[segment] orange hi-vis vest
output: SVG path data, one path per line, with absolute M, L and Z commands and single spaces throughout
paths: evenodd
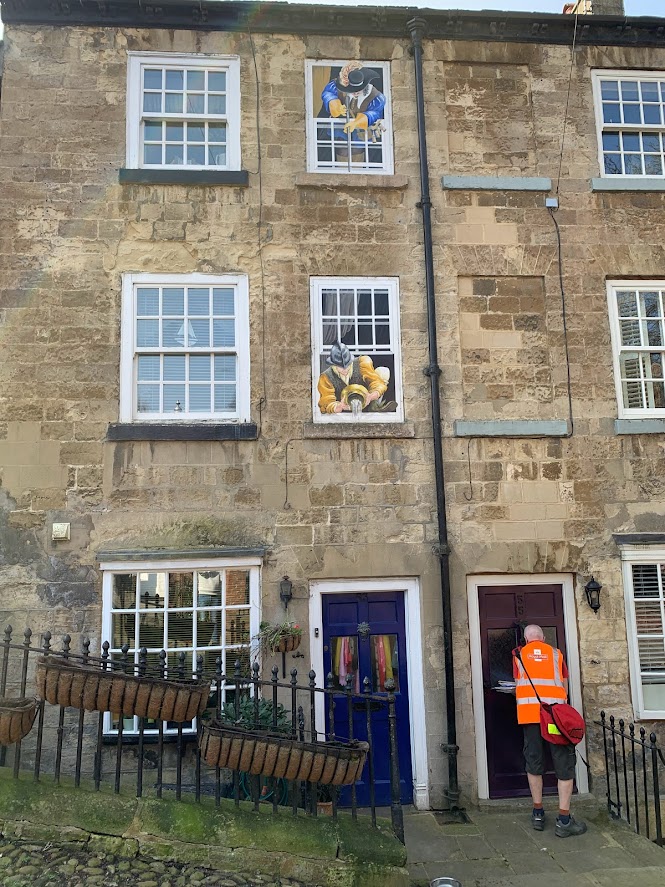
M 541 701 L 551 704 L 565 702 L 567 697 L 563 675 L 563 654 L 557 649 L 552 647 L 543 641 L 533 641 L 521 648 L 520 654 L 526 670 L 518 658 L 514 657 L 516 672 L 516 693 L 518 724 L 540 723 L 540 704 L 528 677 L 530 677 Z

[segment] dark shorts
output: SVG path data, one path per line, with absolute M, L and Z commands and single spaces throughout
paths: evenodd
M 557 745 L 547 742 L 541 737 L 540 724 L 528 724 L 523 726 L 524 732 L 524 754 L 527 773 L 534 775 L 543 775 L 545 769 L 544 764 L 544 746 L 547 745 L 551 756 L 556 776 L 558 780 L 572 780 L 575 775 L 575 747 L 571 745 Z

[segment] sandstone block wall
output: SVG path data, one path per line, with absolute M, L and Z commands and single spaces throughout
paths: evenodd
M 445 739 L 440 605 L 428 382 L 421 369 L 428 364 L 413 69 L 406 40 L 253 35 L 259 71 L 263 206 L 259 212 L 256 87 L 249 38 L 243 34 L 125 29 L 11 27 L 7 29 L 0 123 L 0 548 L 0 618 L 100 639 L 100 581 L 95 552 L 108 548 L 267 544 L 270 550 L 262 573 L 263 611 L 267 619 L 279 614 L 278 581 L 287 573 L 303 598 L 312 579 L 418 576 L 421 584 L 431 803 L 441 805 L 446 767 L 439 744 Z M 426 44 L 425 71 L 449 521 L 453 554 L 453 606 L 462 782 L 471 795 L 475 785 L 466 583 L 468 574 L 556 572 L 575 576 L 585 707 L 630 714 L 623 590 L 613 532 L 662 529 L 662 439 L 657 436 L 618 437 L 605 290 L 606 277 L 665 277 L 662 194 L 592 194 L 588 182 L 598 171 L 590 73 L 594 67 L 665 68 L 665 51 L 654 49 L 584 48 L 575 53 L 563 160 L 560 140 L 571 63 L 567 47 L 440 41 Z M 120 274 L 130 271 L 246 273 L 250 279 L 251 412 L 262 428 L 258 441 L 109 443 L 105 439 L 107 424 L 118 420 Z M 243 167 L 251 171 L 249 188 L 118 184 L 118 169 L 125 164 L 126 50 L 234 53 L 241 58 Z M 309 279 L 310 275 L 399 276 L 406 424 L 385 440 L 337 431 L 311 438 Z M 396 174 L 408 182 L 323 186 L 306 171 L 304 67 L 307 58 L 368 58 L 391 61 Z M 559 187 L 575 431 L 567 440 L 454 439 L 454 419 L 568 417 L 555 232 L 541 193 L 442 191 L 438 176 L 448 174 L 549 176 Z M 586 607 L 582 589 L 592 572 L 605 588 L 599 618 Z M 71 542 L 50 542 L 52 521 L 71 521 Z M 288 614 L 306 625 L 307 601 L 293 603 Z

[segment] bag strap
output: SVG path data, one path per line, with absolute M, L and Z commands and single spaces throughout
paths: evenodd
M 525 673 L 531 685 L 538 700 L 539 704 L 543 704 L 530 676 L 522 659 L 519 648 L 516 648 L 516 657 L 520 662 Z

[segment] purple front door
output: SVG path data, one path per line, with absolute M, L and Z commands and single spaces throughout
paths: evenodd
M 512 679 L 512 650 L 523 641 L 523 628 L 534 622 L 542 627 L 548 643 L 559 648 L 566 657 L 562 586 L 558 584 L 544 585 L 479 586 L 479 603 L 485 724 L 490 798 L 503 798 L 529 796 L 529 790 L 524 767 L 522 729 L 517 723 L 515 696 L 498 691 L 499 682 Z M 544 788 L 546 794 L 556 793 L 556 778 L 547 752 Z

